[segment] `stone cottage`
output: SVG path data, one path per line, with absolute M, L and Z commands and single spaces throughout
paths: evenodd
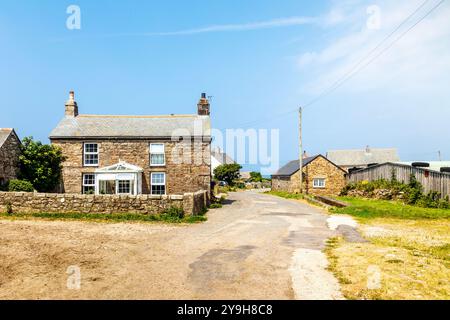
M 19 162 L 20 148 L 21 142 L 14 130 L 10 128 L 0 128 L 0 186 L 5 185 L 9 180 L 17 178 L 17 176 L 19 169 Z
M 212 149 L 211 154 L 211 175 L 214 176 L 214 169 L 215 169 L 219 166 L 226 164 L 235 164 L 236 162 L 229 156 L 224 152 L 222 151 L 220 147 L 216 147 Z
M 320 154 L 312 157 L 303 158 L 303 191 L 308 194 L 317 195 L 338 195 L 346 183 L 345 176 L 346 172 L 341 168 Z M 293 160 L 278 170 L 279 171 L 272 176 L 272 190 L 277 191 L 284 191 L 294 193 L 299 193 L 300 191 L 299 187 L 300 179 L 299 160 Z
M 70 92 L 69 99 L 65 105 L 65 116 L 50 134 L 51 143 L 60 147 L 66 159 L 63 165 L 62 179 L 60 191 L 65 193 L 134 195 L 143 194 L 161 195 L 170 194 L 174 195 L 203 190 L 210 191 L 210 159 L 211 155 L 210 116 L 210 104 L 204 93 L 197 105 L 197 114 L 185 115 L 138 116 L 94 115 L 79 114 L 74 92 Z

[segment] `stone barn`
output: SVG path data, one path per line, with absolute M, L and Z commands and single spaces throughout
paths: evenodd
M 346 183 L 345 176 L 346 172 L 341 168 L 320 154 L 315 156 L 304 158 L 302 171 L 303 173 L 303 190 L 306 194 L 319 195 L 338 195 Z M 281 168 L 272 177 L 272 191 L 284 191 L 292 193 L 300 193 L 299 183 L 300 183 L 299 159 L 291 161 Z

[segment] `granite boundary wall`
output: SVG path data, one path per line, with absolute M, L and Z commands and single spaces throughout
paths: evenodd
M 45 193 L 7 192 L 0 192 L 0 212 L 6 212 L 7 203 L 11 205 L 13 212 L 24 213 L 106 213 L 127 213 L 150 214 L 158 214 L 171 207 L 176 207 L 183 208 L 186 215 L 196 215 L 202 213 L 207 207 L 209 203 L 208 192 L 203 190 L 193 193 L 186 193 L 182 195 L 139 195 L 135 196 L 125 195 L 91 195 L 69 194 Z

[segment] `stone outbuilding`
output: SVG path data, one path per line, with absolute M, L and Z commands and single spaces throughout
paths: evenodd
M 211 153 L 210 103 L 203 93 L 197 105 L 197 114 L 179 115 L 174 114 L 149 116 L 119 115 L 95 115 L 79 114 L 78 107 L 74 97 L 74 93 L 70 92 L 69 99 L 65 105 L 65 116 L 51 133 L 49 138 L 52 144 L 60 147 L 66 159 L 63 165 L 61 186 L 59 191 L 65 193 L 86 194 L 138 195 L 142 194 L 159 195 L 178 195 L 204 190 L 210 191 L 211 173 L 210 165 Z
M 341 168 L 320 154 L 315 156 L 304 158 L 302 171 L 303 173 L 303 191 L 308 194 L 317 195 L 338 195 L 346 183 L 345 176 L 346 172 Z M 299 159 L 291 161 L 281 168 L 272 177 L 272 190 L 277 191 L 284 191 L 292 193 L 300 193 L 300 187 L 299 189 L 300 180 Z
M 0 186 L 5 185 L 8 181 L 12 179 L 16 179 L 19 171 L 19 157 L 21 152 L 20 147 L 21 143 L 14 129 L 10 128 L 0 128 Z

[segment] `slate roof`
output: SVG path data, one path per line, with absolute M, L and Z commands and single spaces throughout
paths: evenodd
M 295 160 L 288 162 L 285 166 L 281 167 L 273 176 L 290 176 L 299 170 L 299 160 Z M 308 157 L 303 159 L 303 167 L 307 166 L 307 165 L 321 155 L 315 155 L 317 156 Z
M 13 129 L 9 128 L 0 128 L 0 148 L 5 143 L 7 139 L 13 131 Z
M 333 150 L 327 152 L 327 158 L 334 163 L 340 166 L 367 166 L 368 164 L 381 163 L 392 162 L 396 162 L 400 161 L 398 154 L 397 149 L 393 148 L 386 148 L 382 149 L 378 148 L 368 148 L 370 149 L 350 150 Z
M 75 117 L 65 116 L 50 134 L 50 139 L 63 138 L 131 138 L 154 137 L 162 137 L 169 138 L 173 136 L 179 136 L 187 135 L 194 136 L 210 136 L 210 116 L 188 115 L 143 116 L 125 116 L 103 115 L 79 115 Z
M 211 156 L 215 158 L 221 165 L 226 164 L 235 164 L 236 162 L 230 157 L 227 154 L 217 150 L 212 150 L 211 152 Z

